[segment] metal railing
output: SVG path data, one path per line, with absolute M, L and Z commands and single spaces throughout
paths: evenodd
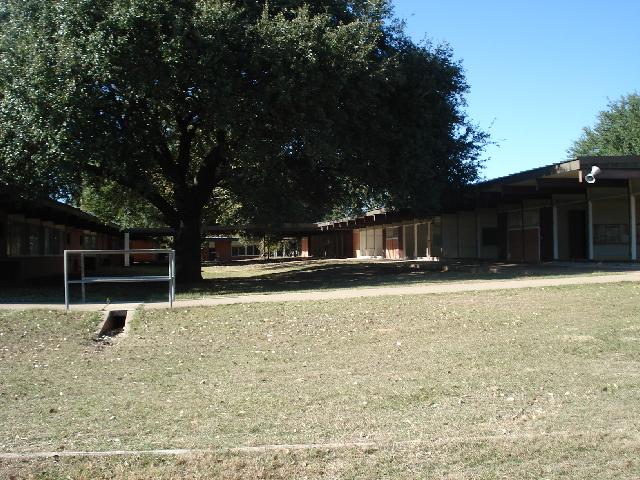
M 82 302 L 85 303 L 86 299 L 86 285 L 97 283 L 124 283 L 147 282 L 168 282 L 168 298 L 169 306 L 172 307 L 175 299 L 175 250 L 167 249 L 131 249 L 127 250 L 64 250 L 64 279 L 65 309 L 69 310 L 69 284 L 80 284 L 82 291 Z M 104 255 L 127 255 L 130 254 L 168 254 L 168 275 L 146 275 L 124 276 L 85 276 L 85 256 Z M 68 262 L 69 255 L 80 255 L 80 279 L 76 280 L 69 280 L 68 275 L 69 271 Z

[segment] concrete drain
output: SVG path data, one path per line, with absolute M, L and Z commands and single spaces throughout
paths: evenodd
M 100 339 L 108 337 L 115 337 L 124 333 L 127 328 L 127 323 L 130 318 L 130 313 L 126 310 L 115 310 L 107 312 L 105 320 L 104 320 L 97 336 Z

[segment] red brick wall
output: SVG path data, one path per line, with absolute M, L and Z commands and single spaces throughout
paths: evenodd
M 301 257 L 309 257 L 309 237 L 306 236 L 301 238 Z
M 353 255 L 354 257 L 358 257 L 360 253 L 360 231 L 358 230 L 353 230 Z
M 231 244 L 231 239 L 225 239 L 221 240 L 215 240 L 217 260 L 220 261 L 227 261 L 231 260 L 232 253 Z

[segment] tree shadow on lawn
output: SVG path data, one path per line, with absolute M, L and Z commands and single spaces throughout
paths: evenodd
M 182 297 L 195 298 L 207 296 L 255 293 L 278 293 L 294 291 L 412 285 L 424 283 L 435 283 L 457 281 L 507 280 L 521 278 L 530 278 L 624 272 L 637 268 L 622 264 L 561 264 L 557 263 L 539 264 L 514 264 L 475 262 L 379 261 L 366 262 L 344 261 L 333 262 L 313 260 L 307 262 L 300 268 L 294 270 L 264 274 L 257 276 L 209 278 L 196 284 L 184 285 L 180 289 Z
M 515 264 L 455 261 L 445 262 L 411 261 L 377 261 L 280 259 L 276 260 L 256 260 L 225 264 L 238 269 L 225 274 L 221 269 L 218 277 L 208 278 L 199 283 L 177 285 L 178 299 L 188 299 L 228 295 L 278 293 L 300 291 L 391 286 L 407 286 L 425 283 L 501 280 L 623 272 L 637 270 L 638 266 L 628 264 L 572 263 Z M 166 283 L 125 284 L 112 283 L 104 284 L 86 285 L 87 303 L 167 302 L 168 291 Z M 62 279 L 24 286 L 0 286 L 0 303 L 61 303 L 65 300 Z M 72 285 L 71 290 L 71 302 L 77 304 L 82 300 L 79 285 Z M 251 265 L 251 276 L 242 268 Z M 279 271 L 288 266 L 292 268 Z M 214 266 L 213 275 L 217 275 Z

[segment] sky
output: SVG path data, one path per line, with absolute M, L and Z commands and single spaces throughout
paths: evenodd
M 396 16 L 405 20 L 407 33 L 417 42 L 427 39 L 436 44 L 445 42 L 449 44 L 456 59 L 461 60 L 471 90 L 467 95 L 467 113 L 472 120 L 489 133 L 496 144 L 488 147 L 484 156 L 487 160 L 482 175 L 488 179 L 564 160 L 569 157 L 567 151 L 574 140 L 580 137 L 583 127 L 595 125 L 598 113 L 623 95 L 640 91 L 640 0 L 564 0 L 508 1 L 448 0 L 394 0 Z

